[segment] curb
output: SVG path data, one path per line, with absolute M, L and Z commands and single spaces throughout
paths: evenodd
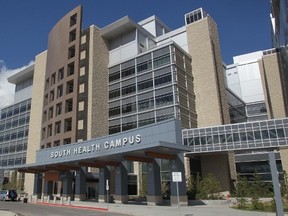
M 33 204 L 45 205 L 52 206 L 62 207 L 75 208 L 84 209 L 93 210 L 104 211 L 108 211 L 108 209 L 106 208 L 97 207 L 85 206 L 72 205 L 62 204 L 45 203 L 41 202 L 37 202 L 35 203 L 30 203 Z

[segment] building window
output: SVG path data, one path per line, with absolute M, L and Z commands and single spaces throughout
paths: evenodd
M 154 66 L 154 68 L 157 68 L 170 63 L 170 53 L 168 53 L 164 55 L 158 57 L 153 60 Z
M 80 76 L 84 76 L 85 74 L 85 67 L 81 67 L 80 70 Z
M 122 87 L 122 96 L 130 94 L 135 93 L 136 89 L 136 84 L 135 83 L 127 86 Z
M 70 59 L 74 57 L 75 57 L 75 45 L 71 46 L 68 50 L 68 59 Z
M 57 105 L 56 103 L 56 116 L 60 115 L 62 112 L 62 103 L 58 103 Z
M 48 94 L 46 94 L 44 98 L 44 105 L 45 107 L 48 103 Z
M 155 98 L 156 102 L 156 107 L 165 106 L 173 103 L 173 95 L 172 93 L 168 93 L 168 94 L 158 96 Z
M 126 114 L 131 113 L 136 111 L 136 102 L 132 102 L 134 103 L 130 103 L 122 105 L 122 114 Z
M 64 77 L 64 68 L 62 68 L 58 70 L 58 81 L 62 80 Z
M 74 88 L 74 84 L 73 80 L 71 80 L 67 82 L 66 87 L 66 94 L 72 93 Z
M 135 74 L 135 65 L 132 66 L 127 68 L 126 68 L 121 71 L 121 76 L 122 78 L 130 76 Z
M 140 111 L 148 109 L 150 109 L 154 108 L 154 99 L 153 97 L 151 98 L 146 99 L 139 101 L 138 102 L 138 110 Z
M 58 141 L 54 141 L 54 147 L 60 146 L 60 140 L 56 140 Z
M 55 84 L 56 78 L 56 73 L 53 73 L 51 77 L 51 86 Z
M 70 27 L 76 24 L 77 22 L 77 14 L 74 14 L 74 15 L 70 17 Z
M 41 135 L 43 141 L 44 138 L 45 140 L 46 134 L 46 128 L 42 128 L 42 137 Z
M 61 121 L 59 121 L 55 123 L 55 134 L 57 134 L 61 133 Z
M 172 77 L 171 74 L 167 74 L 165 75 L 159 76 L 155 78 L 155 87 L 159 85 L 164 85 L 162 84 L 170 83 L 172 81 Z
M 74 66 L 74 62 L 73 62 L 69 64 L 67 68 L 67 76 L 73 75 L 74 73 L 75 67 Z
M 79 101 L 78 108 L 79 106 L 78 111 L 83 111 L 84 109 L 84 101 L 81 101 L 80 103 Z
M 109 111 L 109 117 L 118 116 L 120 115 L 120 106 L 118 106 L 116 107 L 110 108 Z
M 61 85 L 57 87 L 57 98 L 61 97 L 63 94 L 63 85 Z
M 52 124 L 50 124 L 49 126 L 48 124 L 47 131 L 47 137 L 48 137 L 52 136 Z
M 76 29 L 72 30 L 69 34 L 69 42 L 73 42 L 76 38 Z
M 46 109 L 43 113 L 43 122 L 46 122 L 47 120 L 47 113 Z M 23 117 L 23 119 L 24 119 L 24 118 Z M 24 122 L 25 122 L 25 121 L 24 120 Z
M 84 121 L 82 120 L 78 120 L 78 130 L 83 130 L 84 126 Z
M 73 109 L 73 99 L 68 99 L 67 101 L 66 99 L 65 106 L 65 112 L 68 113 L 66 112 L 71 112 Z
M 151 59 L 144 62 L 142 62 L 137 64 L 137 73 L 141 73 L 152 69 L 152 62 L 151 60 Z
M 131 122 L 123 123 L 122 126 L 122 131 L 124 131 L 132 129 L 137 127 L 137 121 L 133 121 Z
M 79 87 L 79 94 L 82 93 L 84 93 L 85 89 L 85 84 L 83 83 L 84 84 L 80 84 Z
M 67 138 L 63 140 L 63 143 L 64 145 L 72 143 L 71 142 L 71 138 Z
M 51 143 L 50 142 L 46 144 L 46 148 L 51 148 Z
M 116 65 L 118 66 L 115 66 L 111 68 L 109 68 L 109 82 L 112 82 L 120 79 L 120 65 Z
M 49 78 L 47 78 L 45 84 L 45 89 L 48 89 L 49 87 Z
M 72 118 L 67 118 L 69 119 L 65 119 L 64 124 L 64 131 L 67 132 L 72 130 Z
M 50 92 L 50 102 L 54 101 L 54 90 L 53 90 L 51 91 Z
M 109 91 L 109 99 L 111 99 L 115 98 L 120 97 L 120 89 L 114 89 L 116 90 Z
M 53 118 L 53 107 L 50 107 L 49 110 L 49 119 Z
M 80 55 L 80 59 L 82 60 L 86 58 L 86 51 L 84 51 L 86 50 L 82 51 Z
M 86 42 L 86 35 L 83 35 L 81 38 L 81 44 L 85 44 Z
M 148 79 L 139 83 L 138 82 L 137 88 L 138 86 L 138 91 L 141 91 L 152 88 L 153 86 L 153 82 L 152 78 L 150 79 Z

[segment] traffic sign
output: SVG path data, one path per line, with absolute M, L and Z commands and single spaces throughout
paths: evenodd
M 172 172 L 172 181 L 175 182 L 182 182 L 182 173 L 180 172 Z

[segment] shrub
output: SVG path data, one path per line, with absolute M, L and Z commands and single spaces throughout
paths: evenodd
M 243 209 L 247 208 L 248 202 L 246 198 L 242 197 L 238 198 L 237 199 L 237 208 L 242 209 Z
M 253 197 L 251 201 L 251 206 L 253 210 L 263 210 L 264 209 L 264 205 L 263 204 L 258 197 Z
M 198 186 L 197 189 L 198 195 L 197 193 L 197 198 L 204 199 L 217 199 L 220 197 L 216 194 L 220 191 L 220 183 L 216 178 L 215 176 L 210 173 L 206 176 L 200 181 Z

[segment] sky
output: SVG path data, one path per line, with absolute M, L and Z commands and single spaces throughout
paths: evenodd
M 93 24 L 101 28 L 127 15 L 136 22 L 138 22 L 150 16 L 155 15 L 172 29 L 176 29 L 184 25 L 184 15 L 189 12 L 202 7 L 214 20 L 217 24 L 223 61 L 227 64 L 233 63 L 233 56 L 239 55 L 262 50 L 270 49 L 272 45 L 271 40 L 270 9 L 270 0 L 159 0 L 111 0 L 107 1 L 99 0 L 0 0 L 0 102 L 4 93 L 9 90 L 2 83 L 4 78 L 11 75 L 20 69 L 33 63 L 35 56 L 47 49 L 48 34 L 55 24 L 67 13 L 80 4 L 83 6 L 83 23 L 82 28 L 86 28 Z

